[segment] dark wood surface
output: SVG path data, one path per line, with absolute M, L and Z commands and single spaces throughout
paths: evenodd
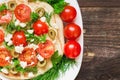
M 82 15 L 83 19 L 84 31 L 85 31 L 84 36 L 84 55 L 81 69 L 76 79 L 74 80 L 120 80 L 120 0 L 78 0 L 79 5 L 81 8 Z M 71 74 L 72 76 L 72 73 Z

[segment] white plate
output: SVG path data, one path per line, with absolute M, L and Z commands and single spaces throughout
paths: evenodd
M 69 3 L 71 3 L 69 4 L 75 7 L 77 11 L 77 15 L 75 20 L 73 21 L 80 26 L 82 30 L 82 33 L 80 37 L 77 41 L 80 43 L 81 47 L 81 52 L 77 59 L 76 58 L 77 64 L 78 65 L 75 65 L 72 67 L 67 71 L 66 72 L 66 73 L 62 75 L 57 79 L 60 80 L 74 80 L 78 74 L 80 70 L 82 62 L 83 50 L 83 26 L 81 12 L 79 6 L 77 2 L 77 0 L 64 0 Z M 7 79 L 2 76 L 0 76 L 1 79 L 6 80 L 10 80 L 8 79 Z M 7 1 L 5 0 L 0 0 L 0 2 Z
M 57 80 L 74 80 L 77 76 L 80 70 L 82 62 L 83 52 L 83 26 L 81 13 L 77 0 L 64 0 L 69 3 L 70 3 L 70 5 L 75 7 L 77 11 L 77 15 L 75 20 L 73 21 L 80 26 L 82 30 L 82 33 L 80 37 L 77 41 L 80 43 L 81 47 L 81 52 L 77 59 L 76 58 L 77 64 L 78 65 L 75 65 L 69 69 L 66 73 L 59 77 L 61 78 Z

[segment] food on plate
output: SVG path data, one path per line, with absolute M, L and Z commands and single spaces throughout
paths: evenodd
M 66 6 L 60 15 L 63 21 L 68 22 L 72 22 L 75 18 L 77 14 L 77 13 L 76 9 L 72 6 Z
M 64 28 L 63 21 L 69 22 L 74 20 L 76 15 L 76 10 L 74 10 L 74 7 L 68 5 L 64 0 L 59 1 L 55 1 L 49 0 L 51 1 L 33 0 L 7 0 L 6 2 L 2 3 L 0 3 L 0 74 L 9 79 L 16 80 L 30 79 L 37 80 L 49 80 L 48 77 L 52 80 L 54 80 L 58 77 L 60 73 L 59 71 L 64 72 L 68 69 L 64 70 L 63 70 L 66 66 L 68 63 L 68 67 L 73 64 L 75 63 L 75 59 L 80 53 L 81 49 L 80 44 L 75 41 L 75 39 L 79 37 L 81 33 L 81 29 L 78 25 L 74 23 L 70 24 L 70 25 L 74 30 L 75 31 L 70 31 L 69 29 L 69 25 L 66 25 L 65 30 Z M 71 10 L 69 16 L 72 16 L 67 20 L 62 20 L 66 13 L 67 12 L 64 12 L 64 8 L 70 8 Z M 67 41 L 65 45 L 65 38 L 69 40 L 70 39 L 74 39 L 71 41 Z M 74 33 L 74 34 L 70 36 L 68 34 L 70 33 Z M 64 35 L 65 33 L 65 37 L 64 39 Z M 69 46 L 73 46 L 72 48 Z M 62 14 L 59 13 L 63 13 L 62 17 Z M 61 6 L 60 8 L 58 7 Z
M 71 40 L 75 40 L 76 39 L 80 36 L 81 32 L 81 28 L 76 24 L 74 23 L 70 23 L 66 25 L 64 29 L 64 35 L 67 39 Z

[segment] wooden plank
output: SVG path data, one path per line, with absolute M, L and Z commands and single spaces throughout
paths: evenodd
M 83 62 L 82 67 L 78 76 L 75 80 L 120 80 L 120 68 L 119 70 L 120 64 L 120 7 L 86 7 L 82 7 L 81 10 L 82 10 L 82 14 L 84 25 L 84 29 L 86 29 L 86 33 L 84 35 L 84 53 L 89 52 L 91 52 L 95 54 L 95 55 L 91 61 L 87 62 Z M 86 59 L 86 56 L 84 56 L 83 61 Z M 91 0 L 87 0 L 89 1 Z M 110 0 L 112 1 L 114 0 Z
M 120 0 L 78 0 L 79 5 L 82 7 L 99 7 L 97 6 L 102 7 L 120 7 Z

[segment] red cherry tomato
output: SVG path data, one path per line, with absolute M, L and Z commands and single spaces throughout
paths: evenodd
M 46 23 L 39 20 L 37 21 L 33 24 L 34 32 L 36 35 L 41 35 L 47 33 L 48 33 L 48 25 Z
M 22 54 L 19 55 L 19 60 L 22 61 L 27 62 L 27 66 L 33 66 L 37 65 L 38 60 L 36 56 L 37 54 L 34 50 L 33 48 L 25 48 L 22 53 Z
M 0 67 L 2 67 L 6 66 L 10 64 L 9 62 L 11 61 L 12 57 L 9 51 L 5 48 L 0 48 Z
M 81 47 L 79 43 L 73 40 L 71 40 L 67 42 L 64 47 L 64 52 L 65 56 L 69 58 L 74 59 L 78 56 L 79 56 L 79 55 L 81 51 Z
M 77 14 L 77 13 L 76 9 L 72 6 L 66 6 L 60 15 L 63 21 L 68 22 L 72 22 L 75 18 Z
M 53 43 L 50 41 L 48 40 L 44 43 L 40 43 L 38 44 L 39 48 L 38 47 L 37 51 L 42 57 L 46 58 L 50 58 L 54 53 L 55 48 L 54 47 Z
M 64 35 L 67 39 L 72 40 L 74 40 L 79 37 L 81 33 L 81 29 L 78 25 L 74 23 L 69 23 L 71 24 L 67 24 L 64 29 Z
M 17 46 L 21 45 L 26 46 L 27 42 L 26 44 L 26 39 L 25 35 L 23 31 L 16 31 L 13 35 L 12 40 L 14 45 Z
M 1 44 L 4 40 L 4 33 L 0 28 L 0 42 Z
M 16 17 L 19 21 L 24 22 L 30 21 L 31 10 L 30 7 L 24 4 L 20 4 L 17 6 L 16 7 L 14 11 L 14 13 Z
M 4 11 L 0 12 L 0 24 L 9 23 L 12 19 L 12 12 L 11 12 L 8 10 L 2 10 Z

